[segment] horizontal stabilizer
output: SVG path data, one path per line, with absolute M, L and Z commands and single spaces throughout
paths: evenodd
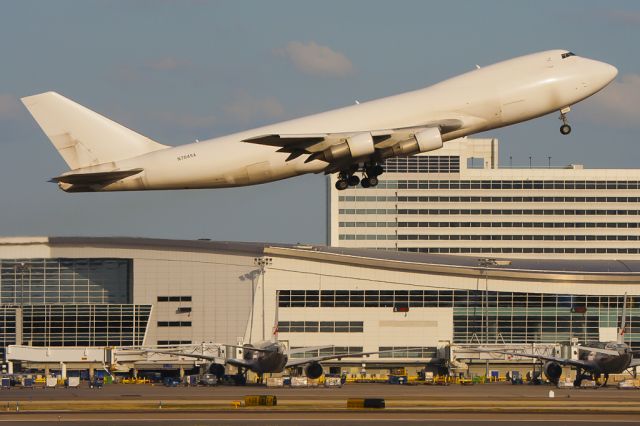
M 67 174 L 52 178 L 51 182 L 72 184 L 77 185 L 104 184 L 108 184 L 130 176 L 136 175 L 143 171 L 142 167 L 134 169 L 105 172 L 83 173 L 77 173 Z

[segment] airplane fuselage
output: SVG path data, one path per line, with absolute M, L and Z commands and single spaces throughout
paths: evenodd
M 622 345 L 618 348 L 611 346 L 605 346 L 606 349 L 613 349 L 619 351 L 619 355 L 608 354 L 597 352 L 590 352 L 586 351 L 581 354 L 581 359 L 588 362 L 590 365 L 589 372 L 597 374 L 620 374 L 627 370 L 633 358 L 628 346 L 624 345 L 624 348 Z M 589 345 L 597 346 L 597 343 L 593 343 Z
M 315 134 L 368 132 L 383 129 L 395 129 L 420 126 L 448 120 L 459 120 L 463 125 L 449 131 L 442 129 L 442 140 L 446 141 L 532 119 L 564 108 L 585 99 L 603 88 L 614 78 L 617 72 L 613 66 L 575 55 L 564 57 L 568 52 L 562 50 L 552 50 L 520 57 L 477 69 L 426 88 L 279 123 L 200 142 L 162 149 L 124 160 L 77 169 L 74 173 L 85 173 L 142 168 L 142 172 L 101 187 L 85 189 L 103 191 L 149 190 L 234 187 L 264 183 L 308 173 L 321 173 L 327 170 L 329 163 L 319 160 L 306 161 L 308 154 L 290 160 L 289 154 L 277 151 L 276 147 L 244 142 L 247 138 L 272 134 Z M 62 190 L 73 190 L 70 184 L 60 183 Z
M 245 347 L 243 350 L 243 355 L 245 362 L 249 365 L 248 368 L 255 373 L 259 374 L 270 373 L 279 373 L 284 371 L 288 358 L 286 354 L 284 345 L 277 342 L 260 342 L 253 346 L 266 351 L 267 352 L 252 351 L 250 346 Z

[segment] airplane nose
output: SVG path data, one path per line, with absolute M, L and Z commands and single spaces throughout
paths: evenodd
M 597 84 L 601 88 L 605 87 L 614 80 L 618 73 L 618 69 L 614 66 L 603 62 L 598 62 L 597 68 L 595 72 L 595 77 Z

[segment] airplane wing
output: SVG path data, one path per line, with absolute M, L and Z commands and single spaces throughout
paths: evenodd
M 226 363 L 233 366 L 241 368 L 250 369 L 251 369 L 252 365 L 241 359 L 236 358 L 226 359 Z
M 378 354 L 382 352 L 388 353 L 389 352 L 407 351 L 407 349 L 400 349 L 398 350 L 392 350 L 378 351 L 334 354 L 322 356 L 307 358 L 303 358 L 289 359 L 285 367 L 290 367 L 302 365 L 306 364 L 334 359 L 338 360 L 344 358 L 367 356 L 367 355 Z M 314 348 L 301 348 L 300 349 L 311 350 Z M 415 350 L 421 349 L 423 348 L 415 348 Z M 408 350 L 410 351 L 413 349 L 409 348 Z
M 293 354 L 304 353 L 304 352 L 313 351 L 332 348 L 335 346 L 331 345 L 325 346 L 305 347 L 301 347 L 287 350 L 287 355 L 290 356 Z
M 550 356 L 543 355 L 539 354 L 534 354 L 522 352 L 515 352 L 499 350 L 487 349 L 479 349 L 478 352 L 486 352 L 497 353 L 514 356 L 515 357 L 523 357 L 535 359 L 543 361 L 548 361 L 555 362 L 561 365 L 567 365 L 585 369 L 591 368 L 593 364 L 588 361 L 579 360 L 575 360 L 567 358 L 561 358 Z M 616 355 L 618 354 L 616 351 Z
M 628 368 L 632 368 L 635 367 L 640 366 L 640 358 L 632 358 L 628 367 Z
M 594 352 L 606 354 L 608 355 L 619 356 L 620 354 L 619 352 L 614 350 L 601 348 L 582 346 L 577 346 L 578 350 L 580 350 L 590 352 Z
M 311 154 L 306 163 L 316 158 L 313 154 L 317 154 L 333 145 L 341 143 L 351 136 L 361 133 L 370 133 L 376 149 L 386 148 L 402 141 L 410 139 L 417 133 L 429 128 L 439 128 L 442 134 L 459 129 L 465 125 L 465 121 L 459 118 L 435 121 L 411 127 L 334 133 L 302 134 L 267 134 L 253 137 L 243 140 L 243 142 L 275 147 L 279 147 L 278 152 L 290 153 L 287 162 L 305 154 Z

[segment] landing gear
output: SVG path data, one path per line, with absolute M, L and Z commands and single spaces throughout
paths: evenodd
M 561 134 L 566 135 L 570 134 L 572 129 L 568 122 L 566 115 L 570 110 L 570 107 L 565 107 L 567 108 L 563 108 L 560 112 L 560 116 L 559 118 L 563 123 L 560 128 L 560 130 Z
M 344 190 L 351 186 L 354 187 L 359 184 L 364 188 L 374 187 L 378 185 L 378 176 L 384 173 L 384 168 L 378 164 L 367 164 L 361 169 L 364 177 L 360 178 L 354 174 L 360 170 L 358 167 L 347 171 L 340 172 L 338 179 L 335 184 L 335 188 L 340 191 Z
M 365 188 L 374 187 L 378 185 L 378 181 L 377 177 L 373 176 L 369 177 L 366 177 L 361 180 L 361 184 L 363 188 Z

